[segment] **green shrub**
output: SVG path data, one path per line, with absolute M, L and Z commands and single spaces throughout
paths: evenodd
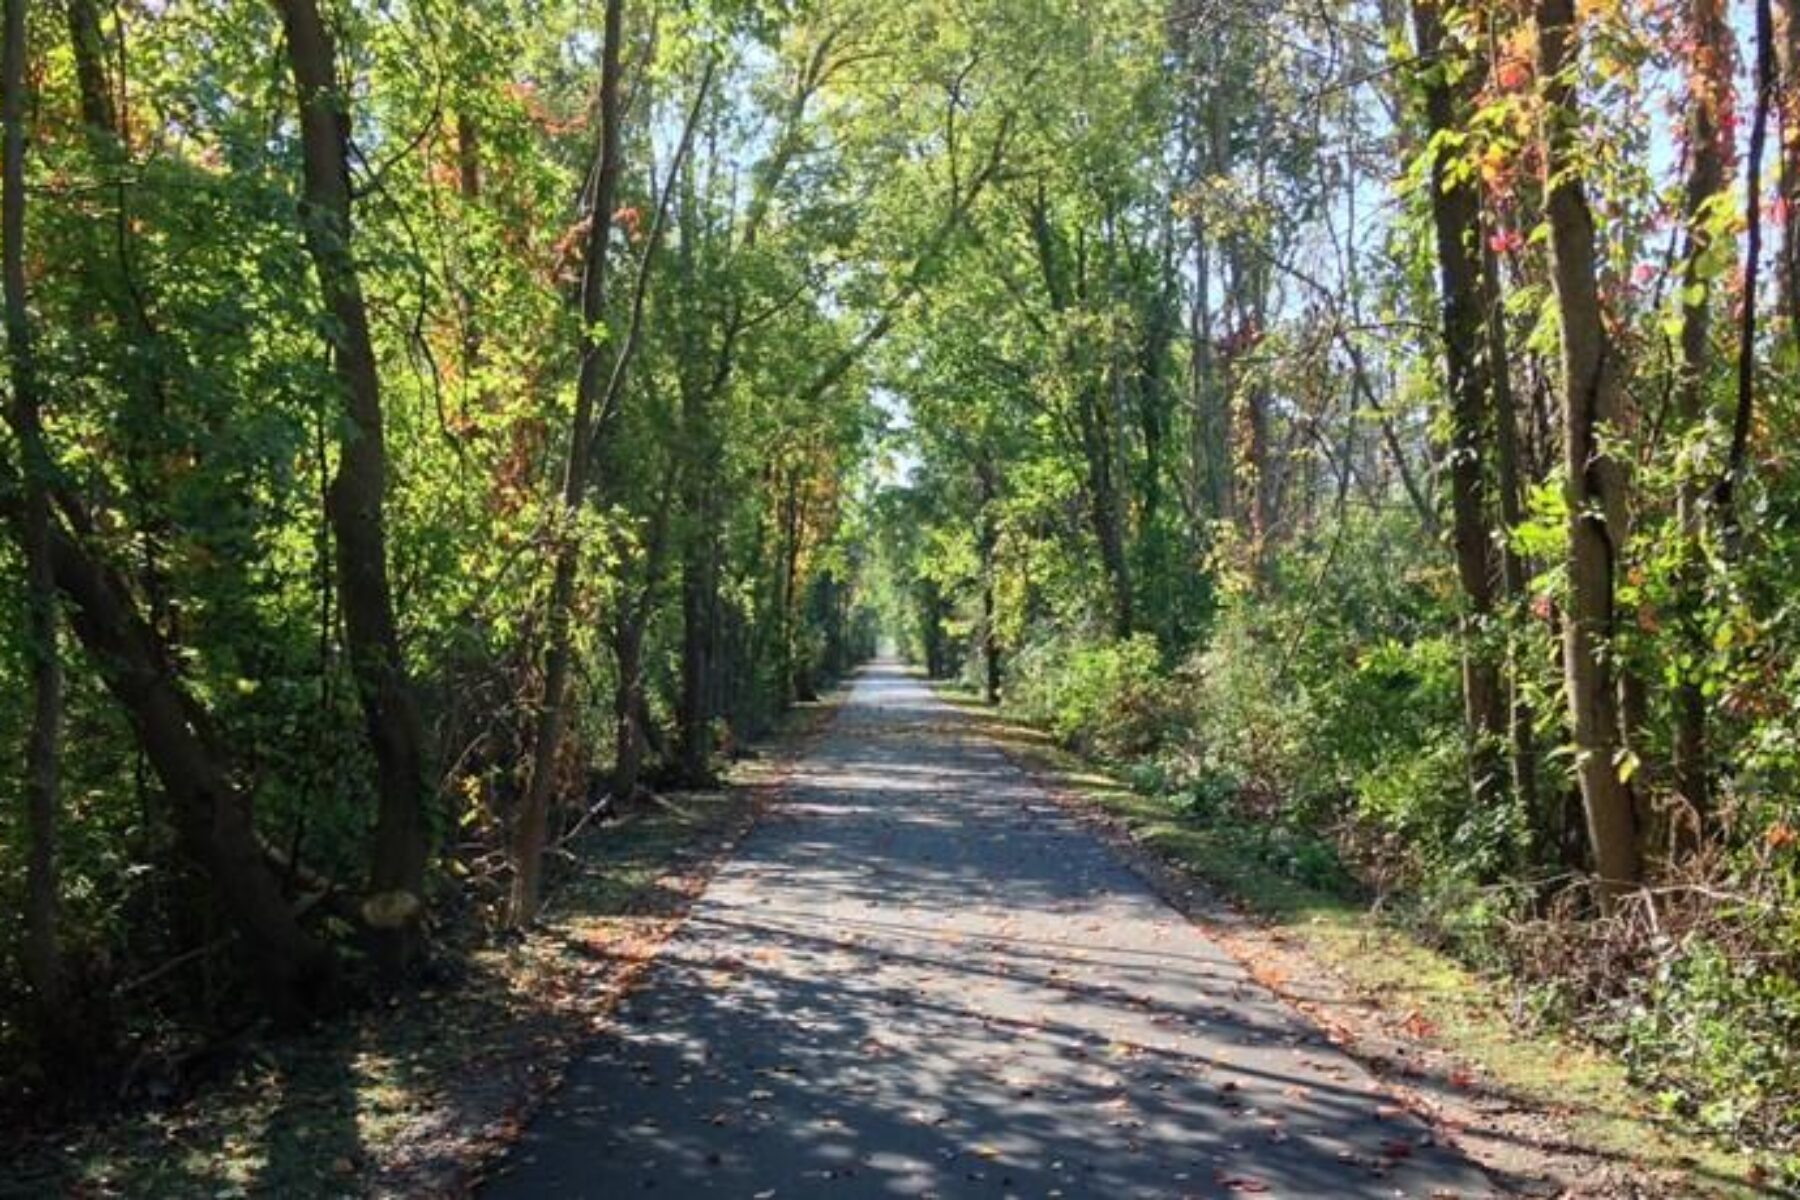
M 1768 1144 L 1791 1144 L 1800 1134 L 1800 984 L 1785 966 L 1739 950 L 1731 951 L 1698 936 L 1664 958 L 1640 998 L 1621 1022 L 1625 1057 L 1640 1075 L 1659 1084 L 1664 1103 L 1723 1134 L 1753 1137 Z
M 1275 586 L 1224 597 L 1200 646 L 1170 669 L 1148 637 L 1100 642 L 1066 631 L 1025 645 L 1010 663 L 1008 695 L 1016 705 L 1066 743 L 1114 761 L 1135 792 L 1163 797 L 1175 819 L 1202 833 L 1223 862 L 1260 863 L 1318 891 L 1381 896 L 1386 911 L 1475 969 L 1513 980 L 1519 1020 L 1577 1028 L 1620 1046 L 1636 1074 L 1659 1088 L 1666 1104 L 1716 1131 L 1766 1145 L 1793 1144 L 1800 1135 L 1800 992 L 1792 960 L 1795 930 L 1780 924 L 1800 896 L 1800 812 L 1792 800 L 1800 762 L 1792 697 L 1800 667 L 1749 655 L 1720 687 L 1719 723 L 1743 749 L 1717 799 L 1725 820 L 1750 834 L 1716 864 L 1728 891 L 1755 895 L 1760 918 L 1739 905 L 1687 913 L 1686 934 L 1592 920 L 1578 889 L 1559 894 L 1543 878 L 1562 866 L 1533 856 L 1532 817 L 1519 802 L 1473 805 L 1469 800 L 1453 578 L 1374 519 L 1350 522 L 1337 546 L 1288 548 L 1274 562 Z M 1540 713 L 1560 703 L 1547 658 L 1524 683 Z M 1548 759 L 1541 782 L 1549 787 L 1565 765 Z
M 1088 642 L 1063 634 L 1024 647 L 1015 659 L 1009 677 L 1009 693 L 1015 706 L 1027 717 L 1044 725 L 1060 740 L 1080 750 L 1114 760 L 1146 755 L 1163 742 L 1169 716 L 1166 689 L 1155 639 L 1147 634 L 1117 641 Z

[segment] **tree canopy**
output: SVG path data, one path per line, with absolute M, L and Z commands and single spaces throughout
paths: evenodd
M 1562 1015 L 1604 1014 L 1607 1037 L 1707 1124 L 1770 1144 L 1794 1136 L 1800 868 L 1800 471 L 1800 11 L 1790 2 L 1055 0 L 471 0 L 4 1 L 4 430 L 0 437 L 0 745 L 0 905 L 0 1071 L 46 1094 L 61 1056 L 104 1062 L 147 1026 L 219 1027 L 246 1011 L 297 1024 L 419 978 L 453 925 L 497 938 L 534 921 L 567 833 L 668 789 L 709 787 L 736 748 L 885 645 L 1135 773 L 1183 812 L 1264 827 L 1263 852 L 1351 889 L 1396 891 L 1459 955 L 1514 976 Z

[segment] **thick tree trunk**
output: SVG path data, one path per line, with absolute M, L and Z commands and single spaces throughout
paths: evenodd
M 65 13 L 73 49 L 83 122 L 93 131 L 103 131 L 107 137 L 120 137 L 111 89 L 106 73 L 107 47 L 103 34 L 98 7 L 93 0 L 66 0 Z
M 1462 677 L 1471 793 L 1478 807 L 1493 803 L 1505 794 L 1501 752 L 1507 732 L 1506 705 L 1493 626 L 1495 612 L 1493 542 L 1488 501 L 1487 424 L 1495 370 L 1504 368 L 1484 357 L 1483 267 L 1481 205 L 1475 179 L 1453 169 L 1447 147 L 1432 154 L 1430 193 L 1440 270 L 1442 330 L 1449 389 L 1450 417 L 1446 454 L 1451 485 L 1452 529 L 1458 577 L 1464 597 L 1462 624 Z M 1419 59 L 1432 65 L 1424 87 L 1426 114 L 1432 135 L 1450 134 L 1465 126 L 1471 98 L 1466 84 L 1453 89 L 1444 28 L 1435 0 L 1413 0 L 1413 19 Z
M 575 409 L 563 479 L 558 543 L 549 607 L 544 692 L 535 731 L 531 774 L 515 825 L 513 841 L 513 878 L 509 919 L 516 927 L 534 919 L 538 908 L 550 795 L 566 721 L 567 690 L 572 661 L 572 610 L 580 549 L 574 526 L 589 487 L 594 424 L 607 379 L 597 328 L 606 318 L 608 250 L 620 170 L 622 113 L 620 90 L 623 0 L 607 0 L 600 86 L 601 131 L 593 206 L 581 293 L 582 348 Z
M 336 559 L 347 649 L 377 767 L 379 804 L 364 915 L 374 932 L 383 969 L 390 974 L 404 965 L 418 931 L 431 833 L 425 808 L 424 730 L 400 645 L 388 571 L 384 505 L 387 465 L 380 384 L 366 306 L 353 256 L 347 100 L 338 82 L 334 43 L 314 0 L 276 0 L 283 19 L 300 115 L 303 156 L 302 224 L 332 327 L 333 361 L 345 411 L 337 469 L 328 488 L 327 506 L 336 544 Z
M 613 796 L 621 805 L 629 803 L 638 792 L 644 760 L 645 732 L 640 720 L 647 707 L 643 675 L 644 613 L 622 614 L 614 630 L 613 645 L 618 678 L 615 696 L 615 763 L 612 785 Z
M 6 501 L 5 510 L 26 532 L 35 641 L 43 615 L 55 619 L 54 595 L 47 608 L 40 588 L 47 583 L 69 599 L 71 626 L 130 719 L 139 742 L 167 795 L 181 847 L 204 868 L 245 948 L 253 983 L 263 991 L 276 1018 L 295 1023 L 327 1005 L 334 991 L 335 963 L 328 949 L 304 933 L 267 867 L 247 802 L 222 764 L 226 755 L 198 703 L 180 688 L 156 630 L 136 611 L 128 585 L 57 526 L 50 506 L 51 462 L 36 411 L 38 388 L 31 354 L 23 269 L 22 82 L 25 47 L 23 0 L 8 0 L 4 66 L 6 143 L 4 225 L 7 326 L 14 357 L 14 402 L 7 413 L 26 460 L 22 496 Z M 42 790 L 55 779 L 39 770 L 56 744 L 35 730 L 28 762 L 33 808 L 48 794 L 54 818 L 54 792 Z M 46 887 L 54 915 L 54 879 L 34 860 L 30 924 L 35 925 Z M 53 712 L 40 679 L 38 721 Z M 86 97 L 89 121 L 106 121 L 93 97 Z M 34 814 L 32 836 L 48 838 L 51 830 Z M 45 952 L 40 943 L 30 955 L 41 964 Z
M 0 273 L 3 277 L 4 314 L 12 396 L 10 421 L 22 450 L 24 487 L 16 522 L 25 570 L 25 637 L 32 701 L 25 751 L 24 791 L 27 839 L 27 881 L 25 963 L 43 1029 L 52 1036 L 61 1027 L 64 975 L 60 942 L 57 830 L 60 805 L 60 739 L 62 719 L 62 676 L 59 652 L 59 614 L 51 553 L 53 469 L 42 435 L 39 379 L 28 302 L 25 262 L 25 104 L 27 40 L 26 0 L 4 0 L 4 54 L 0 61 L 0 118 L 4 125 L 3 161 L 0 165 Z
M 1634 796 L 1623 771 L 1621 732 L 1609 642 L 1615 630 L 1614 590 L 1621 547 L 1614 543 L 1625 527 L 1626 467 L 1605 444 L 1616 429 L 1622 406 L 1616 348 L 1606 331 L 1598 290 L 1594 224 L 1580 176 L 1579 110 L 1572 82 L 1576 25 L 1573 0 L 1537 0 L 1539 74 L 1545 81 L 1544 131 L 1549 185 L 1546 198 L 1550 228 L 1552 278 L 1561 312 L 1561 345 L 1568 538 L 1569 609 L 1565 616 L 1565 662 L 1576 762 L 1602 903 L 1608 907 L 1641 879 Z

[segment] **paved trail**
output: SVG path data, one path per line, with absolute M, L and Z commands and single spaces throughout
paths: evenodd
M 742 1198 L 1005 1197 L 1476 1197 L 1496 1194 L 1485 1176 L 1388 1107 L 1368 1076 L 1172 910 L 915 678 L 886 663 L 864 673 L 828 736 L 797 774 L 790 798 L 738 849 L 602 1040 L 580 1061 L 485 1197 L 733 1196 Z

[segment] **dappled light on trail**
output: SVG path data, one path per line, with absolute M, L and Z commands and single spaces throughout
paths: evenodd
M 487 1192 L 488 1197 L 650 1194 L 759 1196 L 1223 1196 L 1249 1192 L 1312 1196 L 1483 1196 L 1493 1185 L 1392 1103 L 1360 1068 L 1152 893 L 1103 846 L 911 674 L 885 662 L 864 673 L 828 738 L 797 772 L 782 802 L 728 865 Z

